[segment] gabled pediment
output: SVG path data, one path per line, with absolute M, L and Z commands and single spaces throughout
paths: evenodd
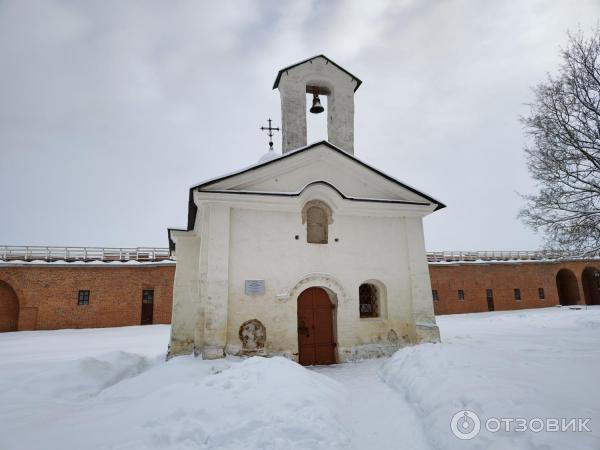
M 413 205 L 434 206 L 434 211 L 446 207 L 439 201 L 401 182 L 363 162 L 326 141 L 321 141 L 285 154 L 275 159 L 220 177 L 210 180 L 190 188 L 188 219 L 188 230 L 193 229 L 197 212 L 197 208 L 193 200 L 193 191 L 224 193 L 259 193 L 265 195 L 284 195 L 297 196 L 314 183 L 323 183 L 333 188 L 345 199 L 359 201 L 401 203 Z
M 442 203 L 416 190 L 369 166 L 356 158 L 324 141 L 289 153 L 267 163 L 256 165 L 241 171 L 204 183 L 194 188 L 206 192 L 251 192 L 267 194 L 299 194 L 309 185 L 318 182 L 325 183 L 335 188 L 342 196 L 347 198 L 404 202 L 432 205 L 437 205 L 436 210 L 445 207 Z

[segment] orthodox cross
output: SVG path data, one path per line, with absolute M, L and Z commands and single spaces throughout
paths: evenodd
M 281 130 L 277 127 L 271 127 L 272 121 L 269 117 L 268 122 L 268 127 L 263 127 L 259 128 L 263 131 L 268 131 L 269 141 L 269 150 L 273 150 L 273 143 L 272 139 L 273 135 L 273 131 L 279 131 Z

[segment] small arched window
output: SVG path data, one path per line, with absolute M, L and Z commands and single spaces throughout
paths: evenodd
M 312 200 L 314 201 L 307 202 L 303 209 L 302 213 L 303 223 L 306 223 L 307 227 L 307 243 L 324 244 L 328 244 L 328 226 L 332 221 L 330 208 L 324 203 L 318 200 Z
M 377 288 L 374 284 L 368 283 L 362 283 L 359 288 L 359 308 L 361 318 L 366 318 L 379 317 L 380 308 L 379 301 L 379 293 Z

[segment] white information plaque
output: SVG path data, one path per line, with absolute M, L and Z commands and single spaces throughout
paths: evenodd
M 265 293 L 265 280 L 245 280 L 245 295 L 259 295 Z

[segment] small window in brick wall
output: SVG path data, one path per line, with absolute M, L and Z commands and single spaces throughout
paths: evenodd
M 465 295 L 464 290 L 460 289 L 459 291 L 458 289 L 458 300 L 463 301 L 464 301 L 465 297 Z
M 521 299 L 521 292 L 519 288 L 515 288 L 514 291 L 514 297 L 516 301 L 520 301 Z
M 78 305 L 88 305 L 89 303 L 90 291 L 88 290 L 80 290 L 78 294 Z
M 439 301 L 438 291 L 435 289 L 433 289 L 432 292 L 433 301 Z
M 538 288 L 538 295 L 540 300 L 544 300 L 545 299 L 545 295 L 544 288 L 540 288 L 542 287 Z
M 489 288 L 487 289 L 486 290 L 486 299 L 487 307 L 488 311 L 493 311 L 495 310 L 493 293 L 493 289 Z
M 142 295 L 142 303 L 145 304 L 153 304 L 154 291 L 152 290 L 143 290 Z

